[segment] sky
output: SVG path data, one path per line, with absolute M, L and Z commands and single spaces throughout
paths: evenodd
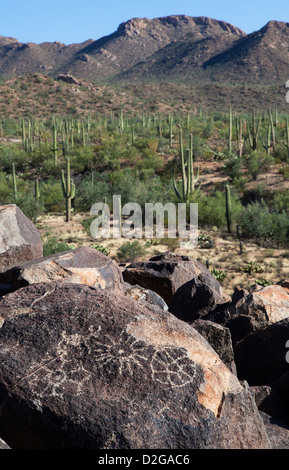
M 0 0 L 0 35 L 16 38 L 21 42 L 32 42 L 37 43 L 58 41 L 65 44 L 80 43 L 90 39 L 96 39 L 111 34 L 118 28 L 119 24 L 135 17 L 145 18 L 149 19 L 171 15 L 204 16 L 228 22 L 241 29 L 248 34 L 259 29 L 269 21 L 273 20 L 289 22 L 289 7 L 288 0 L 198 0 L 148 0 L 144 2 L 129 0 L 43 0 Z

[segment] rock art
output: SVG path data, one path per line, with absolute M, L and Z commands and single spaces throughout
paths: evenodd
M 271 448 L 263 422 L 248 386 L 240 381 L 224 364 L 208 342 L 191 326 L 169 313 L 147 303 L 142 303 L 110 290 L 72 284 L 59 285 L 54 282 L 28 285 L 0 299 L 0 402 L 1 406 L 0 435 L 12 449 L 34 448 L 89 449 L 194 449 Z

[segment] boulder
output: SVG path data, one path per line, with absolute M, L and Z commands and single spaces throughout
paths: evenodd
M 39 258 L 43 256 L 43 244 L 39 233 L 37 229 L 30 219 L 28 219 L 18 207 L 13 204 L 0 206 L 0 271 L 4 270 L 18 263 Z
M 262 330 L 273 324 L 285 319 L 289 316 L 289 295 L 285 288 L 280 285 L 271 285 L 265 288 L 260 287 L 250 292 L 243 289 L 237 289 L 232 297 L 232 302 L 225 305 L 216 312 L 205 316 L 208 319 L 227 326 L 231 331 L 233 346 L 243 340 L 250 335 Z
M 121 271 L 117 264 L 111 259 L 102 253 L 87 246 L 83 246 L 72 250 L 56 254 L 35 260 L 19 264 L 4 272 L 0 273 L 0 284 L 10 286 L 10 292 L 28 285 L 43 282 L 59 281 L 67 283 L 85 284 L 106 289 L 111 289 L 122 290 L 124 284 Z
M 14 449 L 201 449 L 271 448 L 263 422 L 248 386 L 239 382 L 204 338 L 192 327 L 169 313 L 147 303 L 137 302 L 130 298 L 107 290 L 80 285 L 51 283 L 35 284 L 22 288 L 0 299 L 0 398 L 1 408 L 0 435 Z
M 173 296 L 169 308 L 170 312 L 183 321 L 190 322 L 203 317 L 217 310 L 231 300 L 223 291 L 221 286 L 214 276 L 204 267 L 201 273 L 196 272 L 195 276 L 190 280 L 179 287 Z
M 288 364 L 285 359 L 286 353 L 286 344 L 289 338 L 289 295 L 286 289 L 280 285 L 272 285 L 267 287 L 255 289 L 250 292 L 243 290 L 237 290 L 232 297 L 232 302 L 217 311 L 204 317 L 205 319 L 218 323 L 230 329 L 236 364 L 239 379 L 248 381 L 249 385 L 267 385 L 288 370 Z
M 127 283 L 124 283 L 124 293 L 125 295 L 130 297 L 137 301 L 150 303 L 151 305 L 155 305 L 162 309 L 163 310 L 167 311 L 168 307 L 164 300 L 156 293 L 153 291 L 149 290 L 137 285 L 131 285 Z
M 276 392 L 286 410 L 286 411 L 289 416 L 289 371 L 287 367 L 287 371 L 276 379 L 270 383 L 270 387 Z M 289 422 L 288 420 L 288 424 L 289 426 Z
M 220 285 L 207 269 L 200 263 L 194 259 L 169 252 L 166 252 L 151 258 L 146 262 L 135 262 L 126 267 L 123 273 L 125 281 L 133 285 L 137 284 L 147 289 L 153 290 L 163 298 L 169 307 L 172 301 L 174 295 L 178 289 L 192 279 L 202 279 L 204 284 L 214 285 L 216 290 L 222 295 L 222 291 Z
M 263 386 L 255 386 L 249 387 L 254 395 L 255 401 L 259 410 L 274 418 L 279 421 L 289 425 L 289 415 L 288 411 L 284 405 L 281 398 L 275 389 L 268 385 Z
M 207 320 L 197 319 L 189 324 L 198 331 L 208 342 L 213 348 L 227 367 L 236 375 L 236 366 L 234 360 L 234 354 L 232 344 L 230 331 L 229 329 L 218 324 Z
M 289 426 L 268 415 L 264 412 L 260 412 L 260 414 L 264 423 L 268 437 L 270 441 L 273 450 L 289 449 Z
M 250 334 L 245 338 L 234 346 L 235 361 L 238 373 L 239 380 L 245 380 L 251 385 L 265 385 L 269 384 L 286 372 L 289 368 L 286 358 L 287 351 L 286 346 L 289 336 L 289 317 L 283 320 L 263 328 L 263 330 L 258 330 L 254 333 Z

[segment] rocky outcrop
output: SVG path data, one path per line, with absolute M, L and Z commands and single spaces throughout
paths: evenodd
M 157 306 L 163 310 L 167 311 L 168 307 L 164 300 L 156 293 L 153 291 L 149 290 L 137 285 L 131 285 L 125 282 L 124 287 L 124 291 L 125 295 L 130 297 L 135 300 L 142 302 L 149 303 L 152 305 L 156 305 Z
M 285 402 L 283 402 L 281 397 L 276 389 L 269 385 L 262 386 L 255 386 L 249 387 L 254 395 L 255 401 L 259 410 L 265 413 L 275 419 L 281 423 L 286 423 L 289 427 L 289 410 L 287 410 L 285 406 Z
M 185 316 L 187 321 L 191 321 L 195 319 L 193 314 L 187 314 L 187 310 L 191 311 L 195 309 L 190 305 L 200 300 L 199 310 L 204 313 L 209 311 L 219 303 L 223 303 L 229 299 L 223 293 L 220 285 L 207 269 L 200 263 L 192 258 L 175 254 L 170 252 L 166 252 L 153 257 L 147 262 L 135 262 L 126 267 L 123 273 L 124 280 L 132 285 L 137 284 L 143 287 L 154 291 L 160 295 L 168 305 L 173 314 L 182 318 Z M 214 290 L 215 296 L 213 301 L 211 296 L 208 298 L 203 298 L 203 294 L 208 295 L 208 288 L 205 293 L 206 283 L 209 283 L 210 293 Z M 194 283 L 194 287 L 190 287 L 188 296 L 183 301 L 184 291 L 187 291 L 188 282 Z M 177 308 L 178 298 L 183 303 Z M 178 289 L 185 285 L 181 291 L 177 294 Z M 194 301 L 191 299 L 195 296 Z M 203 288 L 203 292 L 199 291 Z
M 43 256 L 43 246 L 41 238 L 35 226 L 23 213 L 15 204 L 0 206 L 0 272 L 18 263 L 39 258 Z
M 230 330 L 227 328 L 210 321 L 206 320 L 198 319 L 189 324 L 196 329 L 208 342 L 213 348 L 227 367 L 234 373 L 237 373 L 235 364 L 234 359 L 234 353 L 232 345 Z
M 271 443 L 272 449 L 276 450 L 289 449 L 289 426 L 288 426 L 274 418 L 273 418 L 265 413 L 260 412 L 260 414 L 264 423 L 268 437 Z
M 18 264 L 12 268 L 0 274 L 0 284 L 5 285 L 7 290 L 10 285 L 9 291 L 13 291 L 27 285 L 43 282 L 59 281 L 60 282 L 81 284 L 108 289 L 122 290 L 124 283 L 121 271 L 117 264 L 111 259 L 102 253 L 88 246 L 84 246 L 69 251 L 56 254 L 24 263 Z
M 230 303 L 216 313 L 207 316 L 206 319 L 217 322 L 230 329 L 238 375 L 241 380 L 247 380 L 250 385 L 265 385 L 276 379 L 289 368 L 285 358 L 287 352 L 285 348 L 289 335 L 289 296 L 287 290 L 280 285 L 273 285 L 263 288 L 258 288 L 249 293 L 244 290 L 237 290 Z
M 1 436 L 13 449 L 33 448 L 114 449 L 243 449 L 247 448 L 266 449 L 271 447 L 254 399 L 246 382 L 240 383 L 236 376 L 227 368 L 207 341 L 191 326 L 169 313 L 147 303 L 137 302 L 114 291 L 80 285 L 52 283 L 34 284 L 20 289 L 0 299 L 0 370 Z

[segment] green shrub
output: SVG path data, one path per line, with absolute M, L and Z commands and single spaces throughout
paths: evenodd
M 262 153 L 252 152 L 251 152 L 246 159 L 246 165 L 249 175 L 255 180 L 257 180 L 258 175 L 263 172 L 267 171 L 274 162 L 274 160 L 272 156 L 267 154 L 263 155 Z
M 92 181 L 91 175 L 84 179 L 82 181 L 77 187 L 76 193 L 74 201 L 76 210 L 85 212 L 90 211 L 91 206 L 96 203 L 103 201 L 104 197 L 108 197 L 110 193 L 110 188 L 107 182 L 98 175 L 95 175 Z
M 63 242 L 59 242 L 55 236 L 53 236 L 48 238 L 43 241 L 43 256 L 48 256 L 54 254 L 68 251 L 73 249 L 76 247 L 73 245 L 68 245 L 67 243 Z
M 199 225 L 204 226 L 215 226 L 219 228 L 222 228 L 226 226 L 226 211 L 225 192 L 217 191 L 210 195 L 205 195 L 201 193 L 195 201 L 198 205 L 198 217 Z M 234 224 L 242 210 L 242 206 L 238 196 L 232 193 L 231 198 L 232 224 Z
M 279 213 L 271 212 L 263 200 L 262 202 L 256 202 L 249 205 L 243 210 L 239 217 L 239 223 L 241 227 L 243 238 L 248 238 L 260 241 L 260 242 L 269 240 L 273 240 L 279 243 L 288 243 L 289 239 L 289 220 L 287 214 L 284 212 Z
M 128 241 L 124 243 L 118 248 L 117 252 L 117 256 L 120 261 L 127 262 L 131 262 L 137 258 L 144 255 L 146 250 L 145 249 L 136 239 L 135 241 L 131 242 Z
M 96 250 L 101 252 L 102 253 L 107 256 L 109 255 L 109 249 L 106 247 L 105 247 L 99 243 L 94 243 L 96 244 L 92 244 L 91 247 L 92 248 Z
M 226 277 L 227 277 L 227 273 L 221 270 L 218 270 L 214 268 L 211 270 L 211 274 L 217 279 L 217 282 L 218 280 L 221 284 Z

